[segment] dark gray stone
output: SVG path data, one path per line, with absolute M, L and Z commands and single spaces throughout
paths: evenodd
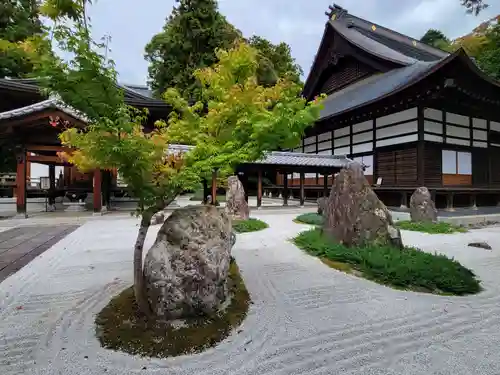
M 148 301 L 154 314 L 164 320 L 180 319 L 207 314 L 215 313 L 228 297 L 227 278 L 229 270 L 231 250 L 231 222 L 227 215 L 213 206 L 207 205 L 199 205 L 181 208 L 174 211 L 166 220 L 158 233 L 156 241 L 147 254 L 144 263 L 144 274 Z
M 392 217 L 388 209 L 377 196 L 370 186 L 364 175 L 361 164 L 352 162 L 338 174 L 334 181 L 324 213 L 325 218 L 324 231 L 338 241 L 347 246 L 388 245 L 403 248 L 399 230 L 394 227 Z
M 249 218 L 249 207 L 246 201 L 245 196 L 245 192 L 243 186 L 241 182 L 237 176 L 230 176 L 228 179 L 228 187 L 226 193 L 226 201 L 225 210 L 227 214 L 233 218 L 237 219 L 246 220 Z
M 431 195 L 429 191 L 426 187 L 420 187 L 415 190 L 410 199 L 410 214 L 412 222 L 437 222 L 437 212 L 435 204 L 432 200 Z
M 328 197 L 322 197 L 317 199 L 317 204 L 318 206 L 317 211 L 318 215 L 323 215 L 323 214 L 325 210 L 326 205 L 328 201 Z
M 472 242 L 474 243 L 469 243 L 468 246 L 473 247 L 480 248 L 488 250 L 492 250 L 491 246 L 488 243 L 484 242 Z

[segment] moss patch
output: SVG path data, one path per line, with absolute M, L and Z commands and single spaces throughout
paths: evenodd
M 296 217 L 294 221 L 298 223 L 305 224 L 318 225 L 322 225 L 324 221 L 324 220 L 323 216 L 316 213 L 306 213 L 300 215 Z
M 404 230 L 417 231 L 432 234 L 441 234 L 462 233 L 467 232 L 467 229 L 463 227 L 454 225 L 446 222 L 439 222 L 435 223 L 427 222 L 415 222 L 404 220 L 406 221 L 399 221 L 395 223 L 396 226 Z
M 231 261 L 229 277 L 231 301 L 226 310 L 213 316 L 206 316 L 184 321 L 181 328 L 162 322 L 145 318 L 140 312 L 134 298 L 133 288 L 129 288 L 113 299 L 96 317 L 96 334 L 103 347 L 143 356 L 163 358 L 192 353 L 197 353 L 214 346 L 230 335 L 232 330 L 241 324 L 247 313 L 250 302 L 250 298 L 235 262 Z
M 401 289 L 445 295 L 462 295 L 473 294 L 481 291 L 480 284 L 472 271 L 464 267 L 457 261 L 440 254 L 432 254 L 413 248 L 406 248 L 402 250 L 388 246 L 373 246 L 362 248 L 348 248 L 331 240 L 318 229 L 313 229 L 301 233 L 293 239 L 295 244 L 310 254 L 319 257 L 324 263 L 333 268 L 372 280 L 379 283 Z
M 252 218 L 250 218 L 246 220 L 233 220 L 232 224 L 233 230 L 237 233 L 243 233 L 259 231 L 265 229 L 269 227 L 268 224 L 258 219 Z

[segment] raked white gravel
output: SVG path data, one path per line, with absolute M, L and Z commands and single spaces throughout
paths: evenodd
M 235 333 L 216 347 L 201 354 L 161 360 L 137 357 L 101 348 L 95 337 L 94 317 L 112 297 L 132 283 L 132 244 L 136 235 L 137 221 L 133 219 L 89 221 L 0 285 L 0 374 L 89 375 L 163 374 L 208 375 L 216 374 L 257 375 L 395 374 L 434 374 L 500 374 L 500 228 L 481 229 L 464 234 L 438 235 L 404 232 L 404 242 L 431 251 L 436 250 L 455 257 L 478 274 L 486 290 L 478 295 L 466 297 L 446 297 L 398 291 L 333 270 L 296 248 L 287 240 L 308 227 L 291 222 L 297 214 L 274 212 L 254 212 L 257 216 L 269 223 L 270 228 L 258 233 L 239 235 L 233 251 L 254 303 L 239 333 Z M 467 247 L 467 242 L 486 239 L 492 246 L 492 251 Z M 145 247 L 152 245 L 158 226 L 152 229 Z

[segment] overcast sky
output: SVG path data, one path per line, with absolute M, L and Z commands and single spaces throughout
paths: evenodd
M 291 46 L 292 54 L 307 75 L 313 59 L 319 45 L 327 18 L 324 13 L 333 2 L 328 0 L 219 0 L 220 11 L 226 16 L 228 20 L 243 32 L 245 36 L 260 35 L 276 43 L 283 40 Z M 174 4 L 174 0 L 98 0 L 91 9 L 94 36 L 99 37 L 108 33 L 112 38 L 110 55 L 116 62 L 121 82 L 131 84 L 145 84 L 147 80 L 147 62 L 143 59 L 144 47 L 154 34 L 160 32 Z M 439 29 L 452 39 L 469 32 L 481 22 L 500 13 L 500 2 L 496 0 L 489 0 L 490 8 L 477 17 L 465 14 L 464 8 L 460 6 L 460 0 L 338 0 L 337 4 L 347 9 L 350 13 L 416 38 L 420 38 L 429 27 Z

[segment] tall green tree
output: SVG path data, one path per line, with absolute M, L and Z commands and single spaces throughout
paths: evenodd
M 0 2 L 0 78 L 7 77 L 18 78 L 27 76 L 33 71 L 33 52 L 29 47 L 28 42 L 31 38 L 42 35 L 43 29 L 39 16 L 38 7 L 39 5 L 37 0 L 4 0 Z
M 253 161 L 263 156 L 264 152 L 282 147 L 292 147 L 301 139 L 307 126 L 313 124 L 320 114 L 321 99 L 308 103 L 300 96 L 301 86 L 289 80 L 281 80 L 271 87 L 260 86 L 256 77 L 258 65 L 256 51 L 244 42 L 227 51 L 219 49 L 215 54 L 217 63 L 214 67 L 195 70 L 194 76 L 199 82 L 201 101 L 191 105 L 176 88 L 167 89 L 165 99 L 174 109 L 167 122 L 158 121 L 153 131 L 145 132 L 143 126 L 146 114 L 125 106 L 123 93 L 115 84 L 117 75 L 113 65 L 107 63 L 104 56 L 98 52 L 103 47 L 90 39 L 90 25 L 84 23 L 84 0 L 66 0 L 74 3 L 70 11 L 78 10 L 76 17 L 58 7 L 58 0 L 47 0 L 45 11 L 56 21 L 53 31 L 54 40 L 60 49 L 73 55 L 73 62 L 67 63 L 53 56 L 44 57 L 38 67 L 43 86 L 50 92 L 58 93 L 67 104 L 86 114 L 90 125 L 85 130 L 67 129 L 61 135 L 61 143 L 76 150 L 63 156 L 83 170 L 106 169 L 117 169 L 139 200 L 137 211 L 142 217 L 134 249 L 134 290 L 138 304 L 144 313 L 150 313 L 146 298 L 142 264 L 143 247 L 152 216 L 171 202 L 181 191 L 195 187 L 216 168 L 222 177 L 232 174 L 237 163 Z M 188 141 L 195 147 L 187 154 L 175 154 L 169 151 L 168 144 Z
M 246 41 L 258 51 L 258 58 L 259 66 L 257 71 L 260 82 L 265 85 L 268 84 L 274 85 L 279 78 L 285 77 L 299 84 L 301 75 L 304 73 L 301 68 L 295 61 L 291 54 L 291 50 L 288 44 L 282 42 L 276 45 L 266 39 L 259 36 L 253 36 Z
M 489 5 L 483 0 L 460 0 L 462 5 L 466 7 L 468 13 L 475 14 L 473 15 L 478 15 L 482 10 L 486 9 Z
M 420 41 L 423 43 L 433 46 L 435 46 L 435 42 L 436 43 L 440 41 L 445 41 L 449 42 L 449 40 L 444 34 L 444 33 L 439 30 L 435 29 L 430 29 L 421 37 Z
M 176 0 L 177 5 L 173 9 L 164 26 L 162 32 L 155 35 L 145 48 L 145 58 L 150 64 L 149 69 L 150 83 L 157 97 L 161 96 L 168 87 L 177 87 L 185 98 L 195 101 L 200 97 L 201 89 L 193 74 L 196 69 L 210 66 L 216 62 L 215 49 L 220 48 L 227 49 L 231 47 L 236 39 L 242 36 L 240 31 L 233 27 L 218 10 L 217 0 Z
M 477 58 L 477 62 L 481 69 L 489 75 L 494 78 L 500 80 L 500 24 L 498 23 L 487 31 L 485 35 L 485 39 L 478 54 Z

